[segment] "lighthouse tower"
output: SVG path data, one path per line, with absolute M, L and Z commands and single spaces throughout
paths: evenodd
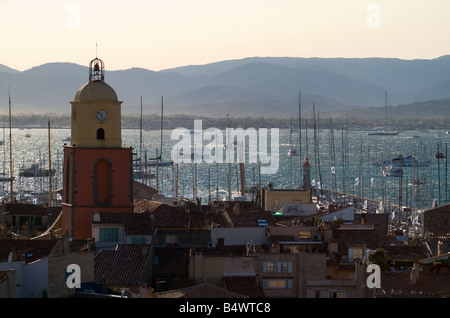
M 121 104 L 114 89 L 104 81 L 104 62 L 96 57 L 89 63 L 89 81 L 77 91 L 74 99 L 71 103 L 71 138 L 70 145 L 64 145 L 63 189 L 62 208 L 62 229 L 71 239 L 83 239 L 92 238 L 92 220 L 94 212 L 133 212 L 132 148 L 123 148 L 121 136 Z
M 301 188 L 304 190 L 310 190 L 311 188 L 310 169 L 309 157 L 305 157 L 304 162 L 302 165 L 303 171 L 303 177 L 302 184 Z

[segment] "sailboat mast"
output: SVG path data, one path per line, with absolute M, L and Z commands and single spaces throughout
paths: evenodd
M 387 111 L 388 107 L 387 96 L 387 91 L 385 91 L 385 130 L 387 133 Z
M 9 109 L 9 130 L 10 150 L 10 198 L 11 204 L 14 200 L 12 199 L 14 198 L 13 191 L 13 170 L 12 151 L 12 134 L 11 111 L 11 102 L 10 91 L 10 87 L 8 84 Z
M 139 159 L 141 162 L 142 154 L 142 128 L 143 130 L 142 119 L 143 114 L 142 111 L 142 95 L 140 98 L 140 148 Z
M 51 137 L 50 130 L 50 120 L 48 120 L 48 142 L 49 160 L 49 206 L 52 207 L 53 205 L 52 180 L 52 174 L 51 155 L 51 140 L 50 135 Z
M 290 119 L 289 138 L 289 147 L 290 165 L 290 186 L 292 189 L 293 185 L 293 170 L 293 154 L 294 148 L 293 150 L 292 132 L 293 127 L 292 120 L 292 116 Z
M 302 140 L 301 129 L 302 131 L 301 122 L 301 91 L 299 91 L 299 106 L 298 104 L 299 110 L 298 122 L 299 130 L 299 167 L 301 172 L 302 166 L 302 159 L 303 161 L 302 154 Z M 300 173 L 300 178 L 302 177 Z M 299 184 L 301 184 L 301 179 L 300 182 Z
M 160 154 L 162 160 L 163 149 L 162 147 L 163 145 L 163 96 L 161 96 L 161 115 L 160 132 Z

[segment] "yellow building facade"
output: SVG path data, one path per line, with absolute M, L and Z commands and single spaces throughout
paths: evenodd
M 266 211 L 276 212 L 285 204 L 307 204 L 311 203 L 311 194 L 310 190 L 280 189 L 261 189 L 262 193 L 262 208 Z

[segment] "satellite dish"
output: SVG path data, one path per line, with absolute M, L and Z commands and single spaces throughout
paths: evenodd
M 8 256 L 8 260 L 6 261 L 11 262 L 12 261 L 12 257 L 13 255 L 12 251 L 11 251 Z

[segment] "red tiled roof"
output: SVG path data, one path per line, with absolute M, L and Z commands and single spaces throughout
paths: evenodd
M 146 244 L 118 244 L 115 250 L 101 250 L 95 257 L 94 261 L 95 279 L 95 283 L 99 284 L 103 283 L 107 285 L 121 286 L 140 285 L 141 277 L 145 263 L 150 254 L 143 253 L 143 248 L 147 247 L 147 251 L 150 251 L 150 245 Z
M 246 247 L 243 245 L 230 245 L 228 246 L 205 247 L 196 247 L 195 249 L 195 253 L 197 254 L 201 253 L 201 255 L 210 256 L 241 256 L 246 255 Z
M 381 247 L 379 238 L 379 234 L 377 230 L 368 228 L 367 229 L 357 228 L 338 228 L 333 231 L 333 236 L 338 242 L 338 251 L 344 255 L 348 255 L 348 248 L 365 245 L 370 249 L 376 249 Z
M 189 254 L 190 248 L 184 247 L 173 247 L 167 246 L 165 247 L 154 247 L 153 252 L 154 252 L 152 269 L 153 277 L 172 277 L 176 276 L 181 277 L 188 277 L 188 272 Z
M 173 206 L 163 203 L 155 201 L 140 201 L 135 204 L 135 211 L 144 212 L 142 211 L 150 212 L 154 215 L 153 224 L 158 228 L 198 228 L 205 227 L 205 214 L 203 213 L 199 214 L 186 212 L 184 208 L 177 207 Z
M 162 203 L 158 201 L 141 200 L 134 202 L 134 212 L 138 213 L 145 212 L 152 212 L 162 204 Z
M 44 257 L 48 257 L 52 252 L 58 240 L 33 240 L 11 239 L 0 239 L 0 262 L 7 262 L 10 252 L 14 250 L 14 253 L 27 263 L 35 261 Z
M 380 235 L 380 243 L 381 247 L 390 246 L 404 245 L 404 242 L 397 239 L 397 236 L 393 235 Z
M 411 279 L 411 270 L 406 272 L 381 272 L 381 288 L 388 294 L 390 294 L 392 290 L 401 290 L 405 294 L 417 293 L 430 294 L 442 292 L 450 292 L 450 273 L 433 273 L 419 272 L 416 284 L 412 284 Z
M 362 214 L 355 214 L 355 221 L 360 224 L 364 221 L 364 224 L 371 224 L 375 225 L 380 233 L 381 234 L 387 234 L 388 232 L 389 220 L 390 213 L 364 213 Z
M 392 261 L 399 260 L 407 260 L 422 259 L 428 257 L 428 251 L 425 246 L 421 245 L 404 245 L 400 246 L 389 246 L 383 247 L 387 253 L 387 257 Z
M 229 208 L 225 209 L 233 223 L 234 227 L 260 227 L 257 221 L 259 219 L 266 220 L 268 224 L 267 226 L 276 226 L 276 220 L 271 211 L 264 211 L 260 209 L 254 207 L 252 202 L 249 204 L 245 202 L 231 202 Z M 237 215 L 233 210 L 237 203 L 239 206 L 239 211 Z
M 7 213 L 8 211 L 10 215 L 30 215 L 41 216 L 48 215 L 48 208 L 45 207 L 41 205 L 32 204 L 24 203 L 6 203 L 5 205 L 6 211 Z
M 450 234 L 446 235 L 434 235 L 428 238 L 427 241 L 428 244 L 434 256 L 438 254 L 438 246 L 439 242 L 442 243 L 440 247 L 440 252 L 442 253 L 446 253 L 450 252 Z
M 222 298 L 244 298 L 244 296 L 232 292 L 223 288 L 217 286 L 210 283 L 203 283 L 197 285 L 191 286 L 184 288 L 166 291 L 157 293 L 157 298 Z
M 254 276 L 224 276 L 224 280 L 226 288 L 232 292 L 246 296 L 250 298 L 266 298 L 262 287 L 257 285 L 256 280 Z
M 116 212 L 98 212 L 100 216 L 100 221 L 93 221 L 93 224 L 123 224 L 126 235 L 152 235 L 152 223 L 151 214 L 147 212 L 140 213 Z

